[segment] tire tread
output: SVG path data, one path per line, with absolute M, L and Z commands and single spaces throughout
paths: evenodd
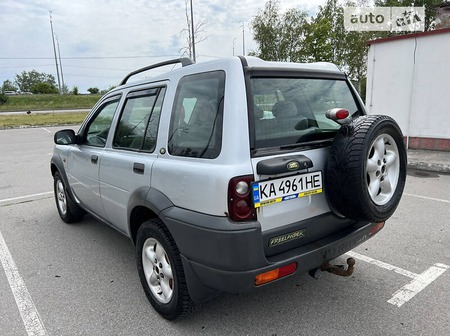
M 336 136 L 329 154 L 325 177 L 325 183 L 329 201 L 338 214 L 356 220 L 367 220 L 375 222 L 383 221 L 390 217 L 399 203 L 406 179 L 406 152 L 403 142 L 403 136 L 400 129 L 394 120 L 388 116 L 380 115 L 371 115 L 357 118 L 351 124 L 342 126 Z M 400 156 L 400 175 L 395 195 L 387 205 L 376 206 L 373 202 L 368 202 L 368 193 L 366 184 L 365 167 L 369 148 L 377 133 L 385 129 L 389 131 L 397 144 Z

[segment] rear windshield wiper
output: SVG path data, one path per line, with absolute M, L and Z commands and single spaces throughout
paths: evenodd
M 320 129 L 316 128 L 303 135 L 298 138 L 297 143 L 301 143 L 314 141 L 325 140 L 329 139 L 334 138 L 335 135 L 337 131 L 336 129 Z
M 291 149 L 304 146 L 313 146 L 319 144 L 323 144 L 324 140 L 332 141 L 333 140 L 337 130 L 335 129 L 314 129 L 309 132 L 299 137 L 296 143 L 280 146 L 280 149 Z

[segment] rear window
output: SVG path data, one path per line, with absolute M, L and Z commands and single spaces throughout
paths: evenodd
M 358 108 L 350 89 L 345 80 L 331 79 L 295 78 L 251 78 L 250 82 L 253 101 L 255 137 L 255 149 L 296 144 L 313 141 L 333 138 L 340 125 L 326 118 L 325 114 L 330 108 L 345 108 L 354 116 L 359 115 Z
M 183 77 L 180 81 L 177 90 L 174 107 L 172 113 L 169 134 L 168 148 L 171 155 L 209 159 L 217 158 L 221 151 L 222 139 L 223 103 L 224 96 L 225 74 L 223 71 L 216 71 L 206 73 L 191 75 Z

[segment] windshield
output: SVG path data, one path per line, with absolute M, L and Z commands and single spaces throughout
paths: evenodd
M 348 110 L 354 116 L 359 115 L 357 105 L 348 85 L 345 80 L 331 79 L 296 78 L 258 78 L 250 78 L 254 113 L 255 149 L 296 145 L 307 142 L 333 138 L 340 125 L 331 120 L 327 119 L 325 115 L 328 110 L 334 108 L 342 108 Z

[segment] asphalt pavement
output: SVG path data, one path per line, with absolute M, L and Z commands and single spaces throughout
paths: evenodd
M 53 196 L 53 180 L 48 168 L 53 146 L 53 134 L 63 127 L 42 127 L 0 131 L 0 336 L 61 335 L 165 335 L 250 335 L 254 336 L 293 335 L 334 335 L 338 336 L 417 335 L 443 336 L 450 335 L 450 268 L 448 219 L 450 215 L 450 175 L 409 169 L 403 197 L 397 210 L 379 234 L 332 263 L 343 264 L 348 256 L 357 259 L 354 275 L 345 278 L 325 273 L 317 280 L 307 275 L 295 275 L 252 292 L 240 295 L 223 295 L 211 301 L 184 319 L 168 322 L 155 313 L 142 290 L 136 270 L 133 246 L 129 239 L 89 216 L 79 223 L 68 225 L 62 222 L 57 213 Z M 415 162 L 427 163 L 423 168 L 437 167 L 443 170 L 449 161 L 449 153 L 409 151 L 409 167 Z
M 57 113 L 55 112 L 62 113 L 69 113 L 84 112 L 88 112 L 92 109 L 49 109 L 47 110 L 31 110 L 11 111 L 0 111 L 0 115 L 12 115 L 31 114 L 52 113 Z

